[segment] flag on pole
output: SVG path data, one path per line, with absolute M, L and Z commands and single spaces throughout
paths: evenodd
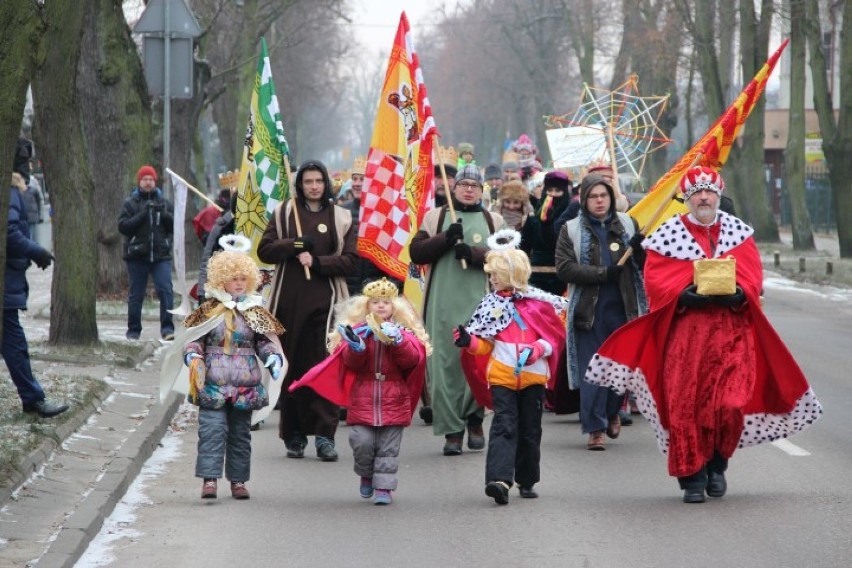
M 656 182 L 647 195 L 627 212 L 638 222 L 645 234 L 649 234 L 661 224 L 673 216 L 687 211 L 686 204 L 673 199 L 677 187 L 686 170 L 692 165 L 701 165 L 719 169 L 725 164 L 737 136 L 748 117 L 755 103 L 764 91 L 767 80 L 789 40 L 785 40 L 735 100 L 688 152 L 683 155 L 667 173 Z M 645 228 L 653 219 L 657 211 L 664 207 L 668 200 L 668 205 L 652 226 Z
M 434 206 L 433 181 L 432 141 L 437 132 L 406 14 L 402 12 L 389 60 L 378 109 L 366 166 L 358 240 L 358 251 L 373 262 L 383 271 L 405 282 L 405 294 L 415 307 L 422 305 L 422 293 L 425 282 L 421 269 L 411 263 L 408 251 L 410 240 L 417 231 L 427 210 Z
M 251 98 L 250 114 L 245 138 L 238 187 L 235 221 L 235 233 L 247 237 L 252 243 L 251 255 L 257 263 L 257 245 L 275 208 L 289 197 L 288 179 L 284 164 L 284 157 L 289 155 L 289 149 L 284 135 L 283 126 L 271 71 L 271 67 L 265 38 L 261 38 L 261 51 L 258 60 L 254 87 Z
M 174 192 L 173 235 L 173 263 L 178 281 L 178 290 L 181 296 L 181 305 L 169 311 L 173 314 L 184 317 L 190 314 L 189 294 L 186 283 L 185 240 L 185 217 L 188 189 L 184 179 L 174 174 L 171 170 L 166 169 L 171 179 Z

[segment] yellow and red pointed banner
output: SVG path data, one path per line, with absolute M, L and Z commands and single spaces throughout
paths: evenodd
M 361 205 L 361 219 L 358 238 L 358 251 L 373 262 L 384 272 L 406 282 L 405 294 L 415 307 L 422 304 L 423 277 L 418 267 L 411 264 L 408 249 L 410 241 L 418 229 L 427 210 L 433 206 L 432 181 L 433 174 L 432 141 L 437 132 L 407 18 L 404 11 L 401 15 L 380 97 L 376 120 L 367 160 Z
M 629 214 L 636 219 L 644 234 L 650 234 L 661 224 L 676 214 L 684 213 L 687 209 L 683 203 L 673 199 L 679 183 L 685 172 L 690 166 L 701 165 L 719 169 L 725 164 L 736 138 L 757 100 L 763 93 L 767 80 L 789 40 L 785 40 L 735 100 L 698 141 L 674 165 L 670 170 L 657 181 L 646 196 L 630 209 Z

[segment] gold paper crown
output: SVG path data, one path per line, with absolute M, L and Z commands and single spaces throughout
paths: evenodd
M 458 157 L 458 153 L 454 147 L 450 146 L 446 147 L 441 147 L 439 153 L 438 159 L 439 163 L 443 163 L 446 165 L 450 165 L 456 168 Z
M 238 183 L 240 171 L 238 170 L 233 170 L 218 174 L 219 183 L 220 189 L 227 189 L 232 187 L 236 187 Z
M 362 294 L 372 299 L 379 299 L 377 298 L 388 299 L 398 297 L 399 292 L 397 286 L 384 277 L 379 280 L 371 282 L 364 286 Z
M 367 160 L 365 156 L 359 156 L 354 159 L 351 173 L 356 174 L 365 175 Z

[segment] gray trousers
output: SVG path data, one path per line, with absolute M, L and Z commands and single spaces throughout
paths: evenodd
M 250 477 L 251 445 L 251 433 L 250 429 L 251 411 L 234 409 L 230 404 L 218 410 L 199 409 L 198 418 L 198 439 L 196 468 L 195 477 L 218 479 L 222 477 L 224 461 L 226 477 L 230 482 L 247 482 Z
M 374 489 L 396 490 L 397 486 L 398 457 L 402 439 L 403 426 L 384 426 L 378 427 L 363 425 L 350 425 L 349 442 L 353 452 L 355 473 L 362 477 L 372 478 Z

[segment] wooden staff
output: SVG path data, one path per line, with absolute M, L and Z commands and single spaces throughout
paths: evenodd
M 668 207 L 671 201 L 675 196 L 679 189 L 679 183 L 676 183 L 665 199 L 660 204 L 650 219 L 640 230 L 640 234 L 646 235 L 646 231 L 655 225 Z M 623 266 L 632 255 L 633 251 L 632 247 L 628 249 L 618 262 L 617 266 Z M 685 171 L 697 166 L 703 156 L 700 151 L 695 158 Z
M 447 202 L 451 219 L 454 224 L 457 220 L 457 218 L 452 199 L 452 192 L 449 185 L 444 163 L 441 157 L 442 153 L 440 144 L 435 136 L 433 140 L 439 160 L 439 166 L 445 191 L 447 192 Z M 460 264 L 463 269 L 467 269 L 467 264 L 465 259 L 460 259 Z
M 217 208 L 220 212 L 224 209 L 216 203 L 206 195 L 198 189 L 193 186 L 183 178 L 177 174 L 169 168 L 166 168 L 166 172 L 170 174 L 181 181 L 186 187 L 195 193 L 200 197 L 205 200 L 211 205 Z
M 283 164 L 286 172 L 288 183 L 288 187 L 291 194 L 291 207 L 294 217 L 296 228 L 297 237 L 302 238 L 302 231 L 296 197 L 296 190 L 293 183 L 290 165 L 288 156 L 285 154 L 283 157 Z M 308 266 L 304 265 L 303 264 L 306 280 L 311 280 L 310 270 Z M 335 213 L 332 209 L 332 215 Z

